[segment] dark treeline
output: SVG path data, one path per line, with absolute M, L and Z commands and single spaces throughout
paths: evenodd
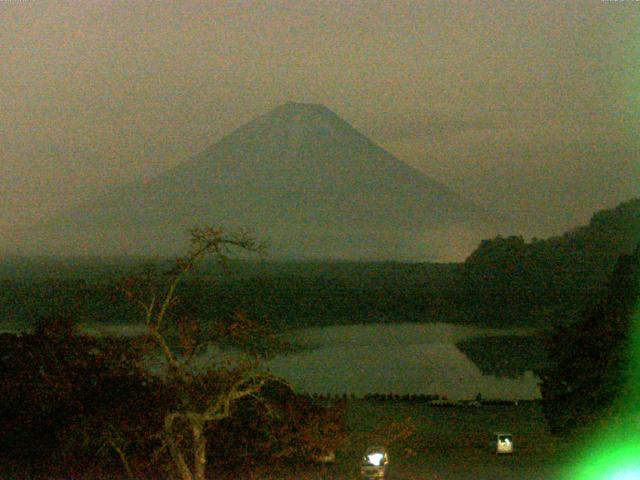
M 573 324 L 583 316 L 583 312 L 601 303 L 608 296 L 609 280 L 619 258 L 632 252 L 640 240 L 640 198 L 619 205 L 614 209 L 601 211 L 595 214 L 588 225 L 550 239 L 525 242 L 522 237 L 501 237 L 483 242 L 462 267 L 463 280 L 459 284 L 470 310 L 479 320 L 495 315 L 494 324 L 525 324 L 542 327 L 546 330 Z M 546 352 L 544 334 L 526 337 L 475 338 L 458 343 L 457 347 L 485 373 L 498 376 L 517 377 L 529 370 L 539 373 L 549 367 L 549 358 Z M 528 320 L 518 322 L 517 318 Z
M 563 433 L 584 430 L 602 425 L 617 417 L 634 416 L 633 422 L 637 420 L 640 390 L 637 380 L 637 356 L 634 334 L 638 328 L 640 300 L 640 243 L 632 254 L 620 257 L 608 283 L 607 295 L 597 303 L 585 309 L 578 321 L 570 325 L 563 325 L 555 327 L 546 338 L 549 361 L 549 366 L 542 373 L 541 391 L 543 399 L 543 410 L 553 433 Z
M 315 393 L 310 396 L 314 401 L 319 402 L 324 405 L 331 405 L 332 402 L 338 401 L 357 400 L 361 399 L 367 401 L 392 401 L 415 402 L 427 403 L 442 398 L 436 394 L 406 394 L 384 393 L 369 393 L 360 397 L 353 393 L 345 393 L 338 394 L 319 394 Z
M 568 232 L 563 235 L 545 240 L 533 239 L 530 243 L 518 236 L 504 237 L 483 241 L 464 263 L 458 285 L 469 311 L 478 316 L 477 320 L 493 315 L 501 317 L 495 321 L 499 324 L 510 323 L 518 317 L 528 320 L 521 323 L 545 325 L 575 321 L 585 306 L 596 302 L 605 294 L 609 277 L 619 256 L 631 253 L 640 240 L 640 199 L 635 199 L 621 204 L 613 209 L 600 211 L 594 214 L 589 224 Z
M 180 292 L 181 307 L 205 322 L 228 317 L 238 310 L 253 318 L 267 319 L 278 330 L 298 327 L 358 323 L 416 321 L 465 323 L 486 326 L 548 326 L 567 323 L 577 319 L 584 306 L 595 302 L 605 294 L 607 281 L 618 256 L 631 252 L 640 238 L 640 198 L 595 214 L 588 225 L 551 239 L 526 241 L 521 236 L 501 237 L 485 241 L 461 264 L 411 264 L 388 262 L 232 262 L 229 275 L 213 265 L 206 266 L 185 281 Z M 0 262 L 0 319 L 25 326 L 48 315 L 51 310 L 72 309 L 89 321 L 127 323 L 133 318 L 130 305 L 118 298 L 117 283 L 124 273 L 145 263 L 142 259 L 14 259 Z
M 458 265 L 444 265 L 379 263 L 268 263 L 236 262 L 229 267 L 233 275 L 225 275 L 213 266 L 202 268 L 199 273 L 188 278 L 180 288 L 179 295 L 182 300 L 178 309 L 185 309 L 205 322 L 231 316 L 239 309 L 252 318 L 268 319 L 277 330 L 307 326 L 357 323 L 409 321 L 464 321 L 463 316 L 454 319 L 453 299 L 449 299 Z M 84 279 L 67 270 L 51 269 L 48 275 L 39 274 L 30 276 L 32 269 L 22 260 L 21 276 L 12 278 L 6 275 L 0 281 L 0 318 L 18 324 L 29 325 L 53 311 L 70 308 L 85 321 L 127 323 L 135 316 L 130 304 L 122 299 L 117 287 L 120 278 L 117 274 L 124 267 L 95 261 L 92 271 L 83 266 L 83 270 L 91 273 Z M 50 260 L 44 267 L 54 265 L 56 260 Z M 5 264 L 4 273 L 12 270 Z

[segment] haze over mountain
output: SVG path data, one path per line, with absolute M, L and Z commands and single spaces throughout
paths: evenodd
M 268 241 L 275 256 L 306 258 L 449 260 L 464 258 L 488 232 L 489 216 L 454 192 L 397 159 L 322 105 L 288 102 L 242 126 L 198 155 L 150 181 L 121 186 L 80 207 L 68 211 L 22 232 L 12 250 L 22 254 L 174 254 L 185 249 L 188 229 L 198 225 L 221 225 L 230 229 L 243 228 Z

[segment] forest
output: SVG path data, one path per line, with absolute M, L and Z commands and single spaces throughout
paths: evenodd
M 309 326 L 390 322 L 449 322 L 494 327 L 522 326 L 544 328 L 572 322 L 586 306 L 598 300 L 605 292 L 608 278 L 619 255 L 630 253 L 640 240 L 640 199 L 635 199 L 608 210 L 596 212 L 588 225 L 545 240 L 534 239 L 528 242 L 519 236 L 498 237 L 483 241 L 463 263 L 439 264 L 420 263 L 313 261 L 237 260 L 224 269 L 209 262 L 188 277 L 180 287 L 181 305 L 205 323 L 212 319 L 228 317 L 238 310 L 253 318 L 267 319 L 276 331 Z M 127 324 L 133 317 L 130 305 L 118 297 L 117 283 L 128 272 L 143 269 L 150 264 L 166 265 L 170 260 L 142 258 L 9 258 L 0 263 L 0 316 L 4 323 L 22 327 L 32 325 L 53 311 L 72 307 L 79 321 L 105 322 Z

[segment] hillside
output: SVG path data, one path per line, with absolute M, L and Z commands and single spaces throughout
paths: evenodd
M 525 242 L 522 237 L 513 236 L 508 238 L 498 237 L 492 240 L 484 240 L 464 263 L 469 269 L 480 269 L 484 266 L 500 267 L 513 278 L 517 278 L 520 274 L 525 274 L 525 270 L 534 271 L 539 269 L 554 270 L 558 273 L 570 273 L 592 275 L 601 278 L 608 276 L 619 255 L 631 253 L 640 240 L 640 198 L 636 198 L 620 204 L 614 208 L 598 211 L 592 217 L 588 225 L 576 228 L 562 235 L 544 240 L 535 239 L 530 242 Z
M 631 253 L 640 241 L 640 199 L 636 198 L 620 204 L 614 208 L 600 211 L 594 214 L 588 225 L 582 226 L 557 237 L 529 242 L 518 236 L 502 237 L 483 241 L 462 265 L 462 276 L 460 284 L 469 302 L 483 305 L 488 311 L 507 310 L 518 311 L 519 306 L 525 306 L 530 315 L 536 309 L 535 316 L 542 321 L 546 318 L 557 320 L 563 318 L 568 321 L 574 319 L 577 312 L 598 299 L 605 291 L 609 277 L 619 256 Z

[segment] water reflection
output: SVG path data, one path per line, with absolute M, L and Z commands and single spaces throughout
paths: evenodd
M 500 378 L 485 374 L 454 345 L 466 339 L 527 334 L 532 332 L 526 329 L 499 330 L 439 323 L 431 324 L 392 324 L 336 326 L 301 329 L 288 333 L 287 338 L 301 351 L 273 359 L 266 364 L 275 374 L 285 377 L 300 392 L 334 394 L 346 393 L 361 396 L 368 393 L 419 394 L 432 394 L 445 395 L 452 400 L 475 398 L 479 392 L 485 399 L 539 399 L 538 378 L 530 370 L 516 378 Z M 80 332 L 95 335 L 114 335 L 135 336 L 147 333 L 144 325 L 102 325 L 84 325 Z M 211 346 L 195 360 L 194 367 L 205 370 L 211 362 L 234 362 L 234 352 Z M 152 371 L 162 372 L 163 358 L 149 359 Z M 14 325 L 3 324 L 0 330 L 15 333 L 22 330 Z
M 456 348 L 455 343 L 462 340 L 479 336 L 510 335 L 523 332 L 486 329 L 445 324 L 387 324 L 382 325 L 342 326 L 305 329 L 294 332 L 288 337 L 292 342 L 306 350 L 284 357 L 280 357 L 270 361 L 269 365 L 273 372 L 288 379 L 297 390 L 313 393 L 341 394 L 346 392 L 361 395 L 369 393 L 420 394 L 433 394 L 446 395 L 453 400 L 475 397 L 479 392 L 484 398 L 523 399 L 540 399 L 537 377 L 529 371 L 519 378 L 500 378 L 483 374 L 478 367 Z

